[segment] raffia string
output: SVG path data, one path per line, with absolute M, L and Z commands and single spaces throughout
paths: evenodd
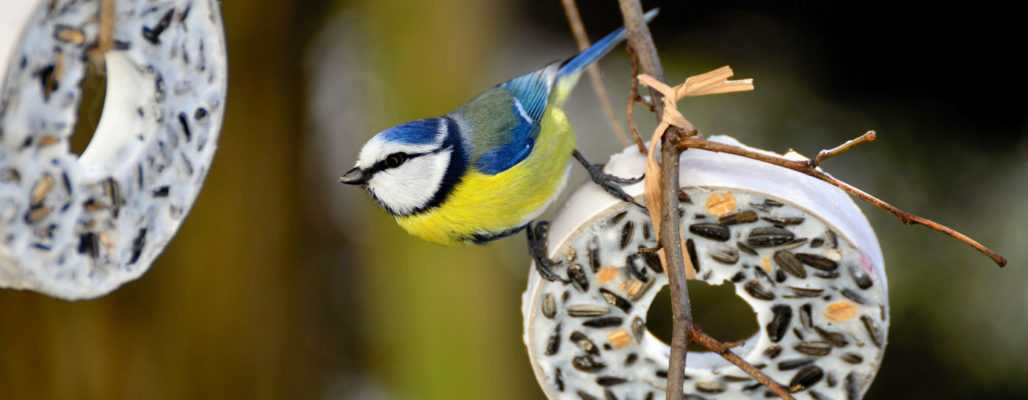
M 637 77 L 639 82 L 663 94 L 664 113 L 650 140 L 646 163 L 645 188 L 645 197 L 649 214 L 654 226 L 660 226 L 661 220 L 663 188 L 660 183 L 662 176 L 660 165 L 656 157 L 659 153 L 656 149 L 668 127 L 675 126 L 685 132 L 692 133 L 696 131 L 695 127 L 678 111 L 677 102 L 686 97 L 694 97 L 754 90 L 753 79 L 728 80 L 735 74 L 728 65 L 714 70 L 687 78 L 682 84 L 671 87 L 647 74 L 641 74 Z M 691 265 L 690 259 L 686 256 L 686 278 L 692 280 L 695 276 L 695 267 Z M 658 253 L 663 265 L 667 265 L 663 248 Z M 688 254 L 684 241 L 681 237 L 679 241 L 683 254 Z M 657 234 L 658 244 L 660 239 L 660 230 Z

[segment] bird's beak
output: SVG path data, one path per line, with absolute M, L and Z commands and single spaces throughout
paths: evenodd
M 338 179 L 341 183 L 353 185 L 364 185 L 367 181 L 367 176 L 365 176 L 364 171 L 357 167 L 353 167 Z

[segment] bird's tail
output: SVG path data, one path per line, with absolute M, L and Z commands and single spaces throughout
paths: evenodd
M 561 64 L 557 74 L 558 94 L 558 99 L 563 100 L 576 84 L 583 70 L 611 51 L 617 45 L 625 39 L 627 30 L 623 27 L 614 31 L 597 41 L 591 46 L 577 55 L 568 59 Z M 649 22 L 658 15 L 659 9 L 653 9 L 644 15 L 646 22 Z

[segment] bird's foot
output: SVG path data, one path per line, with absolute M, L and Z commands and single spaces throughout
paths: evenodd
M 528 224 L 526 231 L 529 251 L 535 263 L 535 267 L 542 278 L 552 282 L 557 282 L 568 283 L 569 280 L 561 277 L 554 272 L 553 268 L 563 264 L 559 261 L 551 260 L 548 256 L 548 246 L 547 241 L 548 235 L 549 223 L 545 221 L 541 221 Z
M 609 194 L 621 200 L 635 205 L 641 208 L 645 209 L 646 207 L 636 202 L 634 198 L 626 193 L 621 187 L 621 185 L 628 185 L 637 183 L 643 180 L 645 176 L 641 176 L 632 178 L 625 178 L 609 174 L 603 171 L 604 164 L 595 164 L 589 163 L 581 153 L 576 148 L 573 153 L 574 158 L 585 168 L 589 175 L 591 180 L 602 188 Z

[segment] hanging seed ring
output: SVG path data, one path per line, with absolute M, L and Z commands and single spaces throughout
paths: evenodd
M 732 283 L 738 296 L 752 306 L 760 330 L 733 351 L 793 392 L 806 392 L 813 399 L 861 399 L 880 367 L 888 329 L 888 300 L 884 264 L 876 237 L 863 214 L 842 191 L 807 176 L 732 155 L 690 150 L 682 154 L 681 216 L 687 251 L 695 266 L 693 278 L 712 285 Z M 535 374 L 547 397 L 553 399 L 654 399 L 664 397 L 670 348 L 646 329 L 645 316 L 655 296 L 668 281 L 658 256 L 650 250 L 657 246 L 654 228 L 644 210 L 611 199 L 589 184 L 573 195 L 551 227 L 550 256 L 564 261 L 556 271 L 570 278 L 567 284 L 542 280 L 533 267 L 523 302 L 526 343 Z M 684 391 L 698 398 L 766 398 L 774 395 L 746 374 L 713 353 L 689 353 Z M 644 169 L 644 159 L 633 147 L 612 158 L 608 171 L 623 176 L 639 176 Z M 631 195 L 642 197 L 642 184 L 625 188 Z M 716 138 L 737 145 L 732 138 Z
M 179 227 L 198 194 L 213 157 L 224 110 L 227 77 L 225 45 L 220 14 L 216 0 L 115 0 L 113 16 L 101 17 L 100 0 L 37 0 L 35 10 L 28 16 L 20 40 L 12 48 L 0 97 L 0 287 L 29 289 L 68 299 L 96 297 L 145 272 Z M 109 81 L 103 113 L 94 138 L 80 157 L 70 152 L 68 141 L 74 126 L 87 60 L 97 49 L 103 18 L 113 18 L 113 48 L 104 56 Z

